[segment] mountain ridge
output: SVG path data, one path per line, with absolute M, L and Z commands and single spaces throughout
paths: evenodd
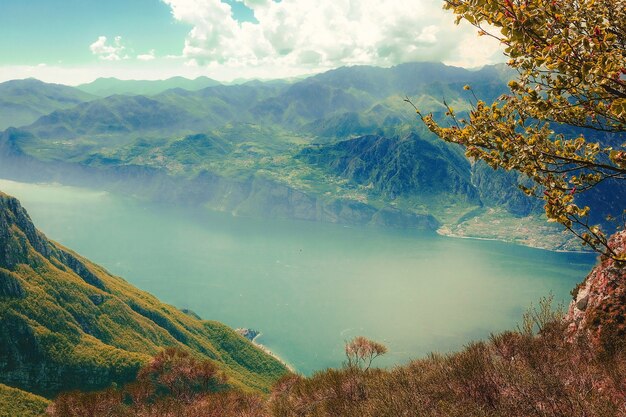
M 81 84 L 76 86 L 77 89 L 96 96 L 105 97 L 116 94 L 129 95 L 154 95 L 173 88 L 179 88 L 191 91 L 199 90 L 211 86 L 220 85 L 220 82 L 205 76 L 201 76 L 194 79 L 191 79 L 180 76 L 176 76 L 165 79 L 159 80 L 124 80 L 113 77 L 101 77 L 89 83 Z

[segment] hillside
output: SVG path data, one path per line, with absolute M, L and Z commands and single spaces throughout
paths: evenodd
M 361 185 L 370 186 L 374 191 L 391 200 L 404 196 L 416 196 L 427 197 L 443 193 L 454 199 L 480 205 L 477 193 L 471 182 L 469 163 L 459 150 L 442 142 L 423 139 L 415 133 L 403 138 L 374 136 L 365 136 L 315 148 L 306 148 L 298 156 L 311 164 L 322 167 L 339 176 Z
M 48 400 L 42 397 L 34 395 L 18 389 L 9 387 L 0 383 L 0 417 L 42 417 L 44 414 L 46 409 L 49 404 Z
M 95 98 L 90 94 L 69 86 L 44 83 L 33 78 L 29 79 L 8 81 L 0 84 L 0 129 L 5 129 L 9 127 L 17 127 L 27 125 L 35 121 L 40 117 L 60 109 L 67 109 Z
M 91 390 L 134 379 L 139 368 L 164 347 L 175 347 L 189 351 L 201 358 L 212 359 L 227 376 L 230 385 L 247 390 L 267 391 L 273 382 L 288 371 L 280 362 L 255 347 L 248 341 L 226 326 L 217 322 L 201 320 L 163 303 L 68 249 L 49 240 L 35 228 L 26 212 L 17 200 L 0 193 L 0 383 L 46 397 L 51 397 L 62 391 L 77 389 Z

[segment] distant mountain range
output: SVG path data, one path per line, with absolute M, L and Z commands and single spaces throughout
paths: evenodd
M 170 89 L 174 89 L 178 88 L 187 90 L 194 91 L 213 86 L 220 85 L 220 82 L 206 77 L 199 77 L 193 80 L 182 77 L 173 77 L 165 80 L 122 80 L 115 78 L 99 78 L 90 83 L 78 85 L 76 88 L 90 94 L 101 97 L 105 97 L 118 94 L 125 95 L 154 95 Z
M 412 108 L 403 101 L 408 96 L 422 110 L 441 118 L 445 111 L 444 100 L 462 114 L 471 108 L 470 98 L 462 88 L 467 83 L 482 100 L 490 101 L 507 91 L 506 82 L 515 75 L 503 65 L 489 66 L 475 72 L 434 63 L 409 63 L 390 68 L 360 66 L 341 68 L 301 80 L 221 85 L 207 78 L 192 80 L 177 78 L 161 81 L 123 81 L 105 78 L 79 88 L 49 85 L 31 80 L 0 83 L 0 101 L 16 104 L 21 99 L 14 86 L 24 84 L 31 104 L 48 95 L 49 89 L 62 89 L 65 98 L 52 101 L 38 120 L 23 119 L 22 126 L 5 130 L 0 136 L 0 176 L 24 180 L 50 180 L 133 193 L 141 192 L 148 197 L 203 205 L 237 214 L 291 218 L 357 224 L 451 230 L 456 234 L 470 233 L 461 224 L 493 224 L 480 237 L 491 237 L 502 218 L 523 218 L 534 225 L 542 225 L 541 204 L 523 195 L 516 186 L 523 178 L 467 161 L 459 147 L 440 142 L 417 121 Z M 512 229 L 497 237 L 526 243 L 524 235 Z M 626 192 L 619 194 L 616 210 L 626 205 Z M 542 228 L 542 233 L 557 233 L 558 228 Z M 561 237 L 549 245 L 562 248 Z M 98 99 L 84 91 L 107 96 Z M 12 94 L 1 94 L 12 84 Z

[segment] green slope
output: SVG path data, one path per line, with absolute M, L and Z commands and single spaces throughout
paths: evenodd
M 248 341 L 223 324 L 200 320 L 160 301 L 58 244 L 50 241 L 34 227 L 27 214 L 16 199 L 0 193 L 0 383 L 50 398 L 61 391 L 76 389 L 95 389 L 132 380 L 140 366 L 163 347 L 172 346 L 189 350 L 202 357 L 213 359 L 228 376 L 231 384 L 245 389 L 267 391 L 273 382 L 288 371 L 280 362 L 256 348 Z
M 1 384 L 0 385 L 0 417 L 41 417 L 45 415 L 45 411 L 49 404 L 48 400 L 42 397 L 14 388 Z
M 5 129 L 10 126 L 17 127 L 30 124 L 42 116 L 50 113 L 55 110 L 71 108 L 80 103 L 94 99 L 95 97 L 87 93 L 68 86 L 44 83 L 35 79 L 25 79 L 23 80 L 16 80 L 0 83 L 0 129 Z

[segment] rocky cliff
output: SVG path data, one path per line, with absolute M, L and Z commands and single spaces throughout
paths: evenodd
M 570 305 L 567 318 L 571 323 L 569 329 L 572 335 L 587 333 L 593 341 L 602 345 L 610 350 L 612 345 L 620 340 L 626 340 L 626 262 L 619 262 L 609 258 L 603 258 L 580 285 L 573 291 L 574 299 Z M 609 245 L 618 256 L 626 253 L 626 231 L 621 231 L 610 238 Z

